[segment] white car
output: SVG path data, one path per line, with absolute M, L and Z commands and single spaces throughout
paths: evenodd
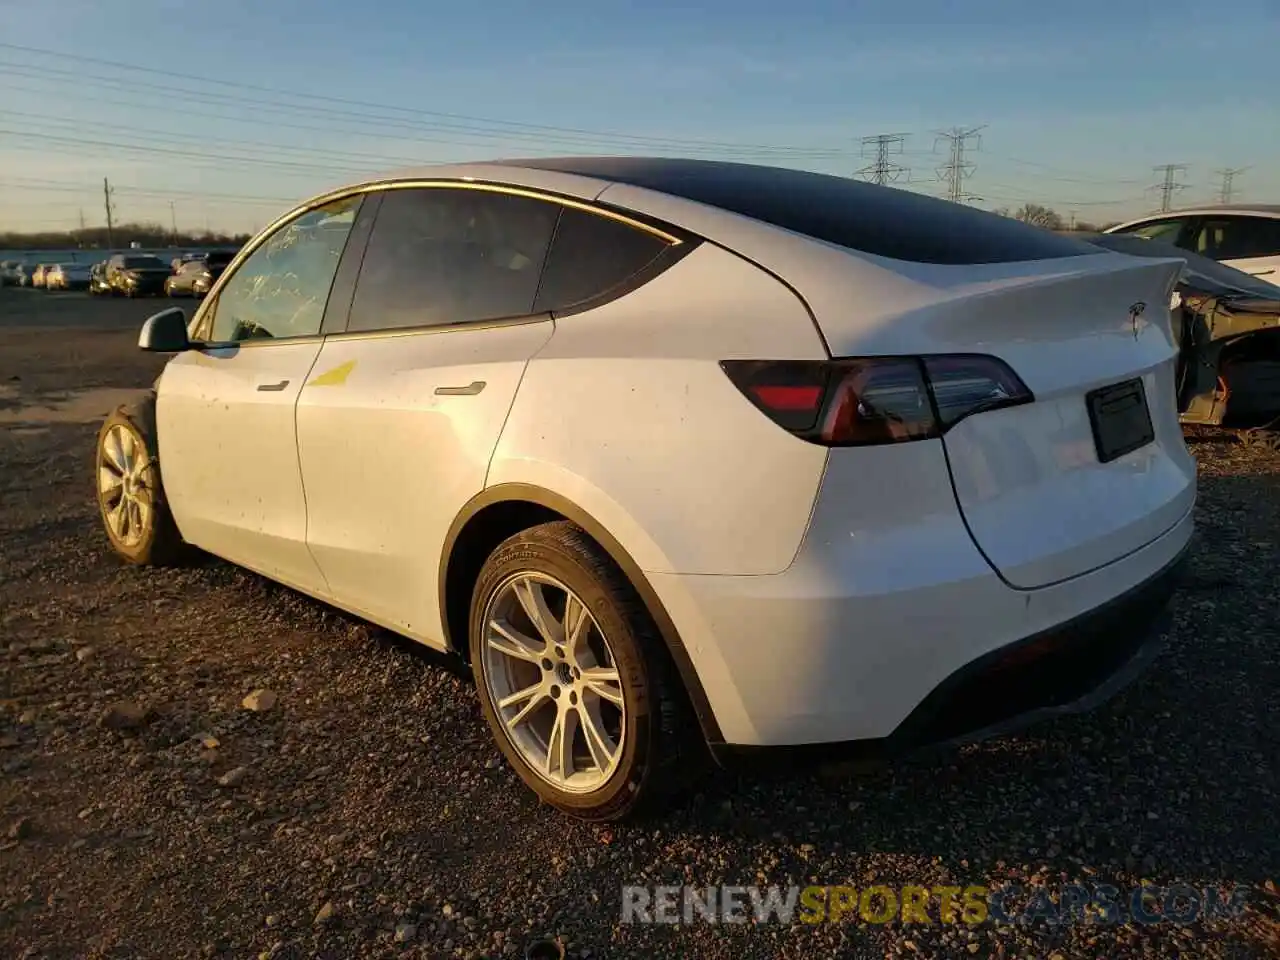
M 59 290 L 88 289 L 90 278 L 91 265 L 86 263 L 66 263 L 54 265 L 47 269 L 45 275 L 45 286 L 47 290 Z
M 565 158 L 437 167 L 390 175 L 321 196 L 267 226 L 233 261 L 189 321 L 174 307 L 147 320 L 139 346 L 173 354 L 148 401 L 107 418 L 96 449 L 98 499 L 112 547 L 132 563 L 172 562 L 190 544 L 471 662 L 484 712 L 507 761 L 544 800 L 580 818 L 617 819 L 673 784 L 707 743 L 721 763 L 771 755 L 895 753 L 938 741 L 987 736 L 1044 715 L 1087 707 L 1119 687 L 1150 657 L 1191 531 L 1197 474 L 1177 421 L 1169 301 L 1182 261 L 1129 257 L 962 206 L 843 178 L 740 164 L 643 158 Z
M 1105 233 L 1129 234 L 1157 240 L 1210 258 L 1276 285 L 1280 285 L 1280 205 L 1222 205 L 1188 209 L 1150 216 L 1111 227 Z

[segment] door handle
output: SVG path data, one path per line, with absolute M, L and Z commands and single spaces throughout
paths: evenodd
M 256 389 L 262 392 L 279 392 L 284 390 L 289 384 L 289 380 L 286 379 L 273 384 L 269 384 L 263 383 L 258 385 Z
M 434 394 L 438 395 L 459 396 L 471 396 L 479 394 L 486 387 L 486 382 L 482 381 L 475 381 L 465 386 L 442 386 L 435 388 Z

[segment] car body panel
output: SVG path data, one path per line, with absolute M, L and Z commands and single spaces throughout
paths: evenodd
M 779 572 L 791 563 L 808 522 L 827 450 L 782 432 L 745 401 L 718 365 L 723 358 L 765 356 L 781 359 L 818 359 L 825 353 L 802 303 L 784 285 L 739 257 L 707 243 L 634 292 L 595 309 L 557 319 L 555 336 L 530 364 L 493 459 L 488 484 L 528 483 L 564 496 L 603 523 L 645 571 L 758 574 Z M 714 495 L 683 497 L 691 484 Z
M 382 623 L 437 646 L 443 646 L 444 631 L 434 584 L 446 535 L 460 509 L 483 488 L 490 461 L 528 361 L 550 338 L 554 328 L 548 316 L 527 322 L 329 337 L 297 402 L 298 450 L 307 504 L 307 543 L 333 594 Z
M 169 361 L 158 385 L 157 426 L 168 501 L 182 537 L 210 552 L 310 592 L 327 593 L 320 571 L 306 546 L 307 511 L 298 459 L 295 408 L 302 387 L 322 347 L 319 339 L 210 348 L 186 351 Z
M 943 455 L 937 440 L 879 448 L 871 459 L 836 450 L 825 475 L 810 531 L 792 568 L 776 576 L 697 576 L 651 573 L 647 576 L 688 648 L 726 743 L 749 745 L 829 743 L 887 738 L 943 679 L 983 655 L 1096 608 L 1160 571 L 1183 551 L 1194 528 L 1190 512 L 1162 536 L 1137 551 L 1080 577 L 1037 590 L 1013 591 L 994 574 L 969 537 L 939 464 Z

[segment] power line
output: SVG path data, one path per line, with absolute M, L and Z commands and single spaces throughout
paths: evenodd
M 1163 180 L 1149 188 L 1159 192 L 1161 197 L 1160 212 L 1168 212 L 1171 208 L 1171 201 L 1174 194 L 1178 191 L 1185 189 L 1187 185 L 1177 181 L 1177 175 L 1187 170 L 1187 164 L 1165 164 L 1153 167 L 1154 172 L 1163 173 Z
M 1227 168 L 1214 171 L 1221 179 L 1221 186 L 1219 194 L 1219 202 L 1223 204 L 1227 204 L 1231 202 L 1233 195 L 1233 187 L 1235 178 L 1250 168 L 1247 167 L 1243 168 Z
M 980 132 L 986 125 L 967 128 L 955 127 L 937 134 L 935 141 L 935 150 L 939 141 L 947 141 L 949 145 L 949 160 L 938 168 L 938 176 L 947 183 L 947 198 L 957 203 L 976 198 L 966 194 L 964 190 L 964 181 L 972 175 L 975 165 L 965 160 L 966 147 L 970 141 L 975 141 L 980 149 Z
M 326 108 L 297 103 L 286 106 L 332 113 L 332 104 L 357 108 L 359 112 L 339 111 L 357 117 L 368 117 L 370 110 L 399 113 L 402 121 L 408 117 L 430 118 L 439 126 L 462 130 L 478 135 L 495 135 L 518 138 L 588 139 L 640 146 L 671 148 L 676 147 L 740 151 L 761 154 L 840 156 L 841 151 L 828 148 L 809 149 L 777 144 L 759 144 L 680 137 L 664 137 L 524 122 L 377 103 L 193 75 L 15 44 L 0 42 L 1 49 L 183 80 L 190 83 L 209 84 L 251 92 L 254 98 L 238 97 L 261 104 L 263 94 L 330 106 Z M 64 75 L 68 72 L 32 63 L 8 63 L 12 67 Z M 176 88 L 169 84 L 159 88 L 170 93 L 220 95 L 205 91 Z M 80 73 L 75 78 L 122 82 L 121 78 L 104 77 Z M 149 85 L 131 79 L 127 81 L 130 86 Z
M 858 175 L 880 186 L 896 180 L 904 173 L 909 174 L 909 168 L 890 162 L 890 153 L 901 153 L 908 134 L 880 134 L 861 138 L 862 148 L 864 158 L 869 147 L 875 146 L 875 160 L 870 164 L 857 171 Z

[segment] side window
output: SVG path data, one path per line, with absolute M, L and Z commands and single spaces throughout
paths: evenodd
M 1183 227 L 1188 222 L 1184 219 L 1165 219 L 1146 223 L 1125 231 L 1127 234 L 1170 244 L 1176 243 Z
M 278 339 L 318 334 L 333 278 L 362 197 L 355 195 L 306 212 L 277 230 L 243 262 L 219 293 L 213 311 L 210 342 L 222 343 L 264 338 Z
M 1223 217 L 1219 218 L 1206 218 L 1197 234 L 1195 249 L 1204 255 L 1219 260 L 1238 259 L 1269 256 L 1280 254 L 1280 220 L 1252 217 Z
M 536 312 L 562 310 L 605 295 L 623 284 L 662 254 L 670 246 L 667 241 L 646 231 L 606 216 L 566 207 L 556 229 L 538 297 Z
M 443 325 L 532 314 L 542 268 L 561 206 L 553 202 L 494 191 L 444 187 L 422 187 L 386 191 L 363 258 L 347 329 L 353 331 Z

